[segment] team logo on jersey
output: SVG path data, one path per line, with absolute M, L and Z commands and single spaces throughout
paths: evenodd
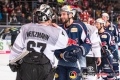
M 114 28 L 112 27 L 110 27 L 109 30 L 114 30 Z
M 71 28 L 71 32 L 78 32 L 78 29 L 76 28 Z
M 87 68 L 88 72 L 94 72 L 94 68 L 92 66 L 88 66 Z
M 102 35 L 101 37 L 103 38 L 107 38 L 107 35 Z
M 59 76 L 56 72 L 55 74 L 55 78 L 58 78 Z
M 68 46 L 74 45 L 79 46 L 77 43 L 78 43 L 78 38 L 77 38 L 74 40 L 70 38 L 69 38 L 68 42 Z
M 101 42 L 101 45 L 104 46 L 108 43 L 105 42 Z
M 72 71 L 69 73 L 69 77 L 72 79 L 76 79 L 77 77 L 77 72 L 76 71 Z

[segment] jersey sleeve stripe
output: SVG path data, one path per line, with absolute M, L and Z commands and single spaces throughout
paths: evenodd
M 21 51 L 16 50 L 13 46 L 11 50 L 15 52 L 16 53 L 21 53 Z
M 23 48 L 22 48 L 18 45 L 15 43 L 14 42 L 14 47 L 15 47 L 20 50 L 23 50 Z

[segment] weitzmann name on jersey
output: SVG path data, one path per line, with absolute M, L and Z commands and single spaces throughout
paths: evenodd
M 27 37 L 36 37 L 41 38 L 45 40 L 48 40 L 49 38 L 50 37 L 46 34 L 40 32 L 30 31 L 28 32 L 27 33 Z

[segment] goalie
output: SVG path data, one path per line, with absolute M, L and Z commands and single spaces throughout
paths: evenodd
M 30 52 L 20 60 L 18 61 L 17 61 L 13 64 L 10 63 L 9 65 L 12 71 L 15 72 L 17 71 L 17 76 L 16 80 L 53 80 L 54 74 L 54 68 L 52 68 L 54 62 L 53 58 L 54 59 L 53 51 L 56 49 L 61 49 L 66 47 L 68 42 L 68 37 L 66 33 L 63 29 L 58 27 L 57 25 L 52 23 L 52 20 L 53 12 L 50 6 L 46 5 L 47 4 L 43 4 L 37 9 L 36 14 L 38 18 L 38 24 L 30 23 L 22 26 L 20 30 L 20 32 L 15 41 L 13 46 L 12 47 L 11 51 L 10 58 L 9 57 L 10 62 L 15 59 L 19 57 L 20 56 L 24 49 Z M 64 40 L 64 41 L 62 40 L 63 38 Z

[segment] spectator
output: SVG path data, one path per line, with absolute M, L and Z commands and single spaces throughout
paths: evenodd
M 16 13 L 12 14 L 11 14 L 10 18 L 10 22 L 8 23 L 13 24 L 17 24 L 18 22 L 16 15 Z
M 26 23 L 31 23 L 32 21 L 32 17 L 30 16 L 29 15 L 26 21 Z
M 20 22 L 21 24 L 25 24 L 26 22 L 25 14 L 23 12 L 22 14 L 22 18 L 21 16 Z
M 4 6 L 2 14 L 2 23 L 0 24 L 6 24 L 7 18 L 6 20 L 8 12 L 6 7 Z

